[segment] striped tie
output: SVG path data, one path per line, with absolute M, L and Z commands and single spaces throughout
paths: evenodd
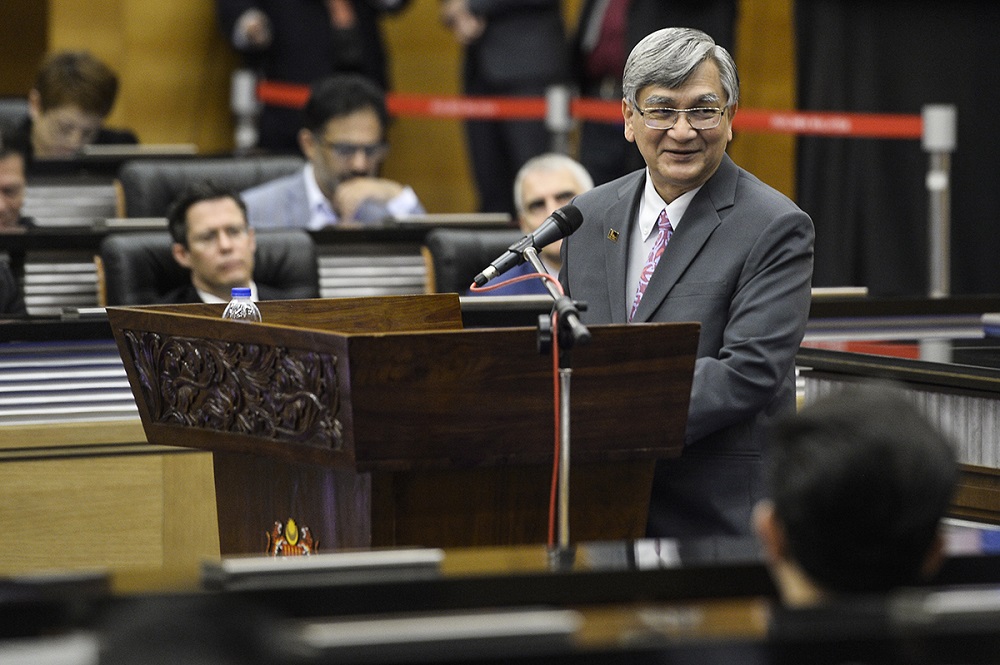
M 657 219 L 659 232 L 641 273 L 638 286 L 628 319 L 632 320 L 634 316 L 650 279 L 672 235 L 673 230 L 664 208 Z

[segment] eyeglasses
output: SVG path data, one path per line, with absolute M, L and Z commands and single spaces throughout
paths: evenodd
M 247 235 L 249 231 L 248 226 L 227 226 L 215 230 L 207 231 L 191 237 L 191 243 L 200 246 L 206 247 L 217 241 L 221 236 L 225 236 L 229 241 L 235 241 Z
M 726 108 L 704 107 L 685 109 L 661 108 L 654 108 L 640 109 L 637 104 L 632 107 L 643 117 L 645 125 L 650 129 L 665 130 L 672 128 L 676 123 L 681 114 L 686 114 L 689 125 L 696 130 L 704 130 L 713 129 L 719 126 L 722 116 L 725 112 Z
M 366 160 L 377 160 L 383 158 L 386 154 L 388 150 L 388 145 L 382 142 L 371 144 L 360 144 L 341 142 L 328 142 L 318 137 L 318 142 L 337 157 L 341 159 L 346 160 L 353 158 L 359 152 L 363 152 Z

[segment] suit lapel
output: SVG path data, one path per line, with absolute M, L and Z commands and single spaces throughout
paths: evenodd
M 716 173 L 703 187 L 691 202 L 677 230 L 673 235 L 651 278 L 634 317 L 633 322 L 647 321 L 658 308 L 721 223 L 719 211 L 733 205 L 738 168 L 726 154 Z
M 604 221 L 603 236 L 604 257 L 607 274 L 608 297 L 612 321 L 623 322 L 627 321 L 626 284 L 630 239 L 635 227 L 635 215 L 645 180 L 644 168 L 634 178 L 630 178 L 616 190 L 617 197 L 601 217 Z M 613 235 L 617 240 L 610 240 Z

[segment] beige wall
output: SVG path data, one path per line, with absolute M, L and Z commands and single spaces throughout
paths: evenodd
M 110 122 L 133 127 L 145 143 L 195 142 L 203 153 L 231 149 L 232 124 L 228 108 L 229 74 L 238 61 L 216 30 L 212 2 L 205 0 L 90 0 L 49 0 L 49 48 L 88 47 L 112 64 L 122 75 L 122 93 Z M 398 120 L 390 130 L 393 149 L 386 166 L 386 175 L 411 183 L 431 212 L 469 211 L 477 205 L 468 172 L 462 129 L 458 121 L 405 119 Z M 794 66 L 790 0 L 742 0 L 736 56 L 742 71 L 744 107 L 785 109 L 794 107 Z M 437 19 L 437 1 L 414 0 L 407 10 L 384 21 L 396 89 L 408 92 L 458 94 L 461 51 Z M 788 137 L 769 135 L 740 135 L 730 150 L 736 160 L 787 194 L 793 194 L 793 140 Z M 566 0 L 567 21 L 573 25 L 582 0 Z

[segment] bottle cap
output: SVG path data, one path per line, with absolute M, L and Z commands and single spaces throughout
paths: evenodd
M 251 289 L 248 287 L 234 287 L 231 291 L 231 295 L 233 298 L 240 297 L 251 297 Z

